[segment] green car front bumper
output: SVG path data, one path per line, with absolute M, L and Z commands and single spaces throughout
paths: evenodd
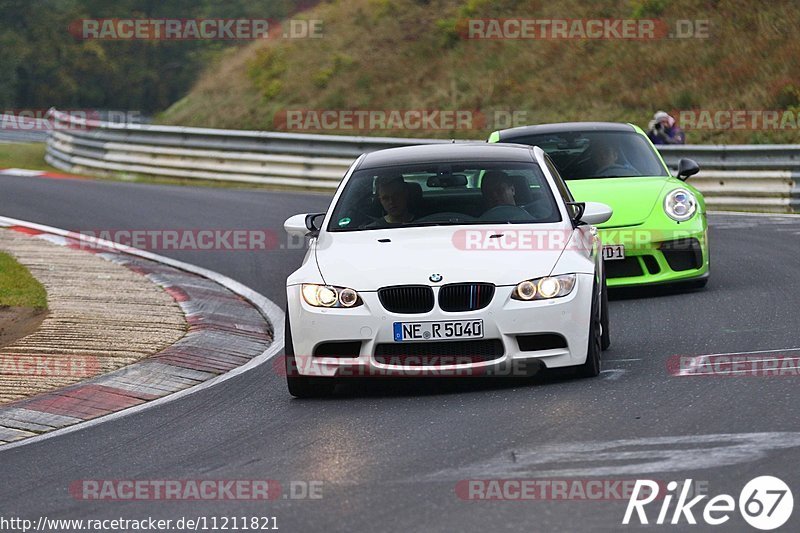
M 608 287 L 617 287 L 669 283 L 675 283 L 706 279 L 709 274 L 709 253 L 707 224 L 705 214 L 697 214 L 693 220 L 678 225 L 673 221 L 665 221 L 661 224 L 651 220 L 635 226 L 608 228 L 600 228 L 599 234 L 604 246 L 622 245 L 624 249 L 624 259 L 606 259 L 605 264 Z

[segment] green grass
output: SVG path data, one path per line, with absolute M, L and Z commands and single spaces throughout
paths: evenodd
M 781 2 L 752 4 L 744 0 L 713 2 L 702 0 L 599 0 L 595 2 L 568 0 L 555 4 L 533 0 L 352 0 L 322 3 L 300 16 L 323 20 L 323 38 L 263 41 L 229 51 L 217 62 L 209 65 L 191 91 L 157 119 L 163 123 L 207 127 L 273 130 L 276 116 L 288 109 L 411 109 L 478 110 L 486 114 L 504 110 L 526 111 L 526 123 L 598 120 L 633 122 L 645 128 L 655 110 L 788 110 L 800 114 L 800 41 L 797 37 L 797 6 Z M 658 18 L 673 30 L 677 20 L 709 20 L 711 37 L 647 41 L 599 40 L 470 40 L 461 38 L 459 22 L 471 18 L 505 18 Z M 784 130 L 696 130 L 688 132 L 689 143 L 797 143 L 798 127 Z M 326 133 L 426 137 L 486 138 L 491 127 L 463 131 L 330 131 Z
M 47 295 L 43 286 L 32 276 L 28 270 L 7 253 L 0 252 L 0 307 L 19 307 L 41 309 L 47 309 Z
M 0 143 L 0 168 L 18 168 L 32 170 L 41 170 L 51 172 L 60 172 L 59 170 L 47 164 L 44 159 L 46 145 L 43 143 L 24 143 L 20 144 L 12 143 Z
M 280 185 L 233 181 L 193 178 L 185 178 L 133 173 L 112 173 L 104 172 L 96 174 L 79 174 L 80 177 L 104 181 L 112 181 L 150 185 L 186 186 L 212 188 L 263 190 L 298 192 L 324 193 L 331 196 L 335 190 L 316 187 L 308 187 L 301 189 L 297 187 Z
M 137 174 L 132 177 L 128 176 L 124 177 L 108 176 L 100 179 L 109 179 L 115 181 L 122 181 L 154 185 L 192 186 L 194 187 L 259 190 L 281 191 L 299 193 L 318 193 L 332 196 L 335 190 L 333 189 L 318 187 L 308 187 L 302 188 L 284 185 L 229 181 L 192 178 L 163 177 Z

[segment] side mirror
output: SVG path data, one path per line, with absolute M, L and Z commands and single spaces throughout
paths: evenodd
M 568 212 L 570 217 L 573 222 L 579 222 L 584 213 L 586 205 L 584 202 L 566 202 Z
M 587 224 L 595 225 L 603 223 L 609 220 L 613 213 L 612 208 L 606 204 L 597 202 L 585 202 L 585 207 L 582 214 L 580 215 L 579 220 Z
M 317 218 L 324 217 L 325 213 L 313 213 L 311 214 L 301 214 L 295 215 L 287 219 L 284 223 L 284 228 L 288 235 L 302 237 L 309 235 L 316 237 L 319 233 L 320 229 L 317 225 Z
M 677 177 L 683 181 L 685 181 L 691 176 L 698 173 L 700 169 L 699 165 L 695 161 L 691 159 L 686 158 L 679 161 L 678 175 Z
M 307 214 L 305 218 L 305 226 L 309 231 L 311 235 L 315 237 L 318 235 L 321 228 L 321 223 L 325 216 L 325 213 L 315 213 L 311 214 Z

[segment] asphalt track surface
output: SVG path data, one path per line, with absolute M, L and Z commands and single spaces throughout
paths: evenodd
M 672 376 L 666 369 L 670 356 L 775 350 L 767 355 L 800 356 L 798 328 L 800 218 L 718 215 L 710 217 L 713 271 L 709 286 L 703 291 L 636 295 L 611 301 L 613 347 L 605 353 L 604 374 L 593 380 L 553 378 L 511 383 L 474 379 L 449 384 L 431 380 L 394 383 L 377 381 L 343 388 L 333 399 L 300 401 L 289 397 L 282 377 L 268 364 L 196 394 L 125 417 L 29 445 L 0 452 L 0 516 L 64 518 L 164 518 L 228 516 L 275 516 L 281 531 L 616 531 L 634 528 L 620 525 L 627 501 L 464 501 L 454 491 L 458 480 L 521 478 L 608 480 L 647 478 L 663 481 L 694 479 L 712 494 L 738 495 L 747 481 L 761 475 L 777 475 L 797 492 L 800 487 L 800 424 L 797 377 Z M 210 229 L 265 228 L 280 232 L 283 220 L 292 214 L 326 209 L 329 198 L 323 195 L 0 176 L 0 214 L 77 231 L 108 229 Z M 291 480 L 323 480 L 322 500 L 228 501 L 82 501 L 69 496 L 69 484 L 80 479 L 274 479 L 287 488 Z M 156 251 L 161 254 L 209 268 L 238 280 L 284 306 L 284 277 L 298 265 L 304 251 L 280 249 L 264 252 Z M 737 512 L 732 512 L 724 531 L 753 531 Z M 800 531 L 797 508 L 784 530 Z M 685 519 L 679 526 L 655 526 L 655 530 L 687 530 Z M 650 521 L 655 520 L 660 503 L 647 508 Z M 702 523 L 702 507 L 693 514 Z M 692 531 L 713 529 L 700 525 Z

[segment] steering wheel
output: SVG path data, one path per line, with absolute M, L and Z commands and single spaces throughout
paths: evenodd
M 544 219 L 550 217 L 553 212 L 553 208 L 552 204 L 542 197 L 538 197 L 526 204 L 518 206 L 527 211 L 532 216 L 538 219 Z
M 532 215 L 526 210 L 519 206 L 505 205 L 499 205 L 489 209 L 480 216 L 479 220 L 493 221 L 493 219 L 497 219 L 496 223 L 505 223 L 513 221 L 519 222 L 520 221 L 531 221 Z
M 567 176 L 575 167 L 579 167 L 592 159 L 588 156 L 578 156 L 571 161 L 562 168 L 558 168 L 560 175 Z
M 598 177 L 613 176 L 617 176 L 621 174 L 619 173 L 625 174 L 636 173 L 636 169 L 629 166 L 618 164 L 616 163 L 599 170 L 595 173 Z

